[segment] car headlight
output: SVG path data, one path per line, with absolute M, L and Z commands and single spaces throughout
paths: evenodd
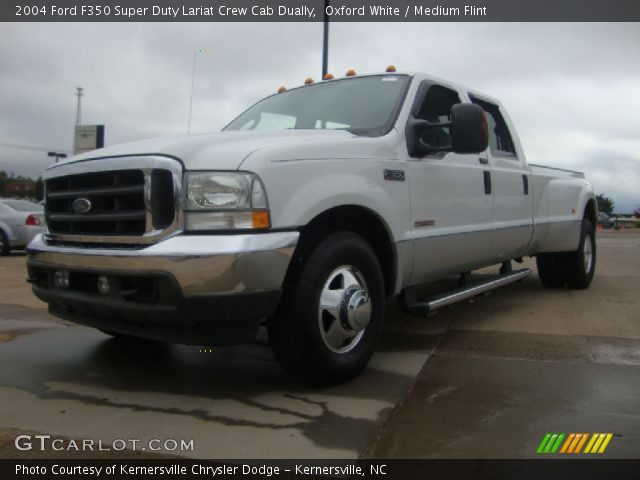
M 185 206 L 185 224 L 187 230 L 251 229 L 260 229 L 269 228 L 270 222 L 266 193 L 261 181 L 255 174 L 244 172 L 188 172 L 185 176 L 185 189 L 186 193 Z

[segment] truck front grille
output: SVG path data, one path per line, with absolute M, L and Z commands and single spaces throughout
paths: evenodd
M 148 170 L 134 169 L 86 173 L 52 178 L 46 181 L 46 214 L 49 233 L 62 235 L 115 236 L 141 236 L 154 230 L 159 230 L 170 225 L 174 219 L 174 198 L 173 179 L 170 171 L 159 169 Z

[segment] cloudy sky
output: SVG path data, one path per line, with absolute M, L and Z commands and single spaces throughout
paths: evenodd
M 307 76 L 320 77 L 322 25 L 309 23 L 194 24 L 144 23 L 128 24 L 0 24 L 0 169 L 37 178 L 49 163 L 46 150 L 71 151 L 75 115 L 75 86 L 84 86 L 82 123 L 106 125 L 106 145 L 151 137 L 185 134 L 187 130 L 193 51 L 207 48 L 207 53 L 197 55 L 192 123 L 192 133 L 216 131 L 256 100 L 275 91 L 279 85 L 298 86 Z M 640 202 L 640 24 L 550 24 L 340 23 L 331 25 L 330 71 L 340 74 L 353 66 L 360 74 L 381 71 L 389 63 L 397 64 L 400 71 L 421 71 L 462 83 L 501 99 L 516 124 L 529 162 L 585 171 L 598 193 L 604 193 L 615 199 L 617 212 L 628 212 Z

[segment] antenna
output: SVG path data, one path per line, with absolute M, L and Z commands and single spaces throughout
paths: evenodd
M 78 98 L 77 102 L 76 119 L 76 126 L 79 126 L 81 123 L 81 97 L 85 94 L 83 93 L 84 89 L 84 88 L 79 86 L 75 88 L 77 89 L 75 94 Z

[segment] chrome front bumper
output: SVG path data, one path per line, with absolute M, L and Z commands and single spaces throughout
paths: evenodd
M 82 324 L 114 332 L 175 342 L 214 345 L 244 343 L 253 339 L 262 318 L 273 314 L 278 304 L 284 279 L 299 237 L 299 232 L 274 232 L 257 234 L 213 235 L 177 235 L 141 249 L 57 246 L 48 244 L 44 235 L 37 236 L 27 247 L 29 276 L 34 293 L 49 304 L 51 314 Z M 60 288 L 53 282 L 55 271 L 69 271 L 70 288 Z M 112 286 L 108 295 L 98 293 L 96 285 L 98 276 L 107 276 Z
M 171 275 L 177 282 L 184 295 L 242 293 L 280 289 L 299 236 L 299 232 L 278 232 L 276 233 L 223 235 L 178 235 L 142 249 L 118 249 L 62 247 L 47 244 L 42 235 L 37 236 L 28 246 L 28 264 L 59 270 L 89 270 L 93 271 L 110 270 L 139 274 L 143 272 L 160 272 Z

